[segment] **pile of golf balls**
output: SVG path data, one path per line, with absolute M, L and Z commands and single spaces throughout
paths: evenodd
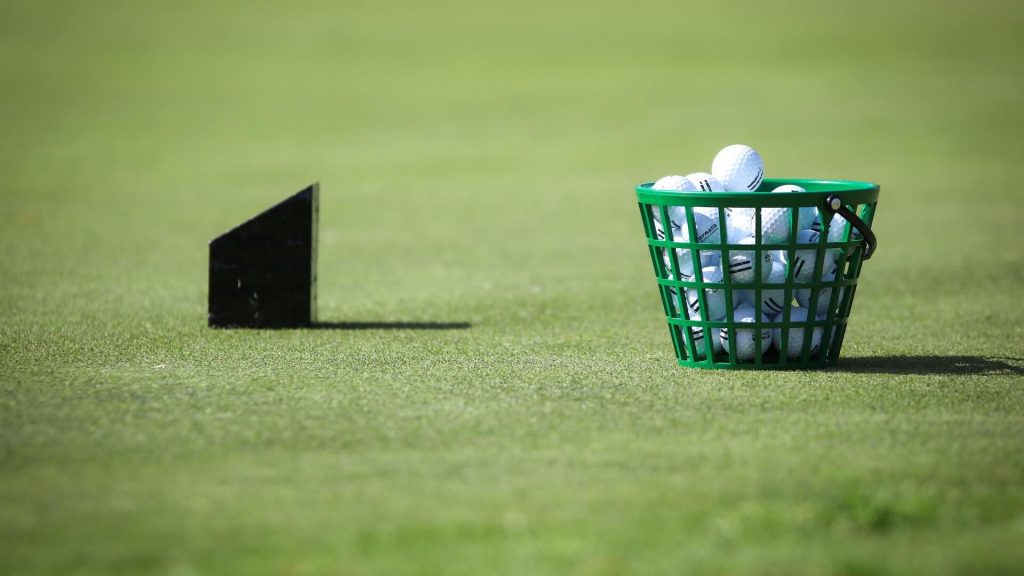
M 811 312 L 812 288 L 800 287 L 790 290 L 790 301 L 785 301 L 785 285 L 787 277 L 804 284 L 812 282 L 817 262 L 817 249 L 811 245 L 805 250 L 766 249 L 760 251 L 729 248 L 724 256 L 718 246 L 723 240 L 730 245 L 756 245 L 756 227 L 760 221 L 761 245 L 783 245 L 791 242 L 813 244 L 818 243 L 822 227 L 821 217 L 816 208 L 726 208 L 724 220 L 715 207 L 694 208 L 670 207 L 664 212 L 670 222 L 665 227 L 660 207 L 651 207 L 656 237 L 673 241 L 707 243 L 710 249 L 695 250 L 699 258 L 686 249 L 662 250 L 667 278 L 693 282 L 698 269 L 703 283 L 710 283 L 711 287 L 685 288 L 675 307 L 682 317 L 692 320 L 724 321 L 728 313 L 724 278 L 728 277 L 732 287 L 732 323 L 755 323 L 756 310 L 755 299 L 760 298 L 761 323 L 782 323 L 787 307 L 790 323 L 825 319 L 833 304 L 832 289 L 827 286 L 819 290 L 814 308 Z M 756 150 L 746 145 L 734 144 L 724 148 L 714 157 L 710 173 L 696 172 L 685 176 L 671 175 L 659 179 L 651 186 L 652 190 L 675 192 L 682 194 L 701 192 L 770 192 L 761 188 L 765 172 L 763 160 Z M 790 327 L 783 351 L 783 332 L 780 328 L 749 329 L 725 328 L 711 330 L 707 340 L 701 327 L 691 328 L 696 357 L 705 358 L 709 347 L 713 354 L 729 354 L 733 342 L 737 361 L 748 361 L 772 349 L 791 358 L 800 358 L 806 339 L 810 339 L 809 352 L 812 356 L 820 350 L 824 328 Z M 829 224 L 827 241 L 839 242 L 860 237 L 841 216 L 835 215 Z M 829 282 L 836 278 L 842 258 L 840 250 L 827 250 L 820 281 Z M 754 282 L 759 269 L 760 281 L 772 285 L 759 291 L 737 287 Z M 799 185 L 784 185 L 769 191 L 773 193 L 805 192 Z M 840 288 L 835 306 L 842 301 L 843 292 Z M 673 299 L 680 295 L 672 288 Z M 795 221 L 797 233 L 792 236 Z

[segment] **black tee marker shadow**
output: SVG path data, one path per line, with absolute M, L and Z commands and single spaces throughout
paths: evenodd
M 913 356 L 841 357 L 831 372 L 838 372 L 874 374 L 945 375 L 1024 375 L 1024 359 L 1011 357 L 974 356 L 964 355 L 941 356 L 936 355 Z
M 449 330 L 464 330 L 472 328 L 472 324 L 468 322 L 426 322 L 392 321 L 388 322 L 376 321 L 367 321 L 365 322 L 315 322 L 306 328 L 316 330 L 432 330 L 436 331 Z

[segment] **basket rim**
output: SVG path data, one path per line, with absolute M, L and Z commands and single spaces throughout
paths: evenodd
M 880 185 L 864 181 L 828 179 L 765 178 L 757 191 L 749 192 L 692 192 L 658 191 L 650 189 L 654 182 L 647 182 L 637 185 L 635 189 L 638 201 L 651 205 L 706 207 L 782 207 L 821 206 L 829 195 L 838 195 L 845 204 L 862 204 L 876 202 L 880 191 Z M 796 185 L 806 188 L 806 192 L 788 192 L 784 194 L 770 194 L 771 189 L 788 184 Z

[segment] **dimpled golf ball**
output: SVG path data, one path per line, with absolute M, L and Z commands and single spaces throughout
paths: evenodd
M 670 175 L 658 179 L 651 187 L 652 190 L 663 191 L 684 192 L 697 191 L 694 186 L 686 177 L 678 175 Z M 651 206 L 651 212 L 656 234 L 659 239 L 664 240 L 664 234 L 661 221 L 661 214 L 660 207 L 656 206 Z M 675 220 L 674 213 L 678 213 L 678 209 L 668 208 L 670 220 Z
M 685 281 L 692 281 L 694 275 L 692 258 L 689 250 L 681 249 L 676 249 L 676 261 L 679 267 L 679 279 Z M 673 275 L 671 258 L 669 252 L 665 251 L 663 254 L 663 261 L 666 272 L 666 277 L 671 280 L 676 280 L 674 273 Z
M 677 248 L 675 251 L 676 261 L 679 267 L 680 276 L 679 280 L 690 281 L 694 280 L 694 270 L 692 253 L 689 249 Z M 662 258 L 668 279 L 675 279 L 672 275 L 671 257 L 667 249 L 662 254 Z M 706 258 L 702 252 L 701 257 L 701 266 L 710 265 L 714 262 L 709 262 L 705 263 L 704 260 L 712 260 L 708 256 Z
M 720 242 L 718 218 L 712 218 L 701 212 L 694 211 L 692 215 L 694 220 L 694 227 L 696 234 L 696 240 L 690 240 L 689 225 L 686 215 L 687 208 L 681 207 L 669 207 L 668 212 L 675 241 L 683 242 L 716 243 Z
M 819 289 L 818 298 L 815 310 L 818 315 L 824 315 L 828 313 L 832 294 L 832 287 L 824 287 Z M 811 288 L 795 290 L 794 295 L 801 308 L 809 309 L 812 290 Z M 830 265 L 826 267 L 822 274 L 822 280 L 829 283 L 835 279 L 838 269 L 838 262 L 833 259 Z M 837 299 L 837 307 L 842 300 L 844 293 L 844 288 L 840 288 Z
M 782 244 L 789 241 L 791 226 L 790 210 L 783 208 L 761 208 L 761 238 L 763 243 L 770 244 Z M 756 214 L 751 214 L 749 227 L 752 231 L 756 226 Z
M 681 192 L 696 191 L 697 189 L 685 176 L 677 175 L 670 175 L 658 179 L 650 188 L 658 191 L 674 191 Z
M 824 316 L 828 313 L 832 294 L 832 288 L 820 288 L 817 304 L 815 307 L 816 314 Z M 794 291 L 795 298 L 798 304 L 803 308 L 808 309 L 809 307 L 812 289 L 801 289 Z M 837 304 L 838 309 L 843 297 L 845 288 L 840 288 Z
M 696 190 L 706 192 L 721 192 L 726 190 L 723 183 L 717 178 L 711 174 L 703 172 L 695 172 L 686 176 L 686 179 L 690 181 L 692 185 L 696 187 Z
M 725 298 L 725 290 L 721 288 L 703 288 L 707 310 L 707 317 L 711 320 L 718 320 L 724 317 L 726 313 Z M 704 317 L 704 312 L 701 308 L 699 298 L 700 291 L 696 288 L 686 289 L 687 305 L 690 311 L 692 320 L 694 314 Z M 704 282 L 713 283 L 721 283 L 723 278 L 721 269 L 716 266 L 708 266 L 701 269 Z
M 715 265 L 720 265 L 721 258 L 720 251 L 716 250 L 703 249 L 700 251 L 702 266 Z M 693 207 L 695 215 L 700 214 L 720 226 L 719 212 L 717 208 L 709 207 Z M 718 244 L 721 240 L 721 233 L 719 227 L 717 233 L 713 232 L 707 235 L 701 242 L 712 244 Z M 728 221 L 726 218 L 727 236 L 731 233 L 728 228 Z
M 789 256 L 789 251 L 783 251 L 782 257 L 784 263 L 788 265 L 793 271 L 792 276 L 795 282 L 808 282 L 813 278 L 816 259 L 816 249 L 795 250 L 792 262 L 788 262 Z M 797 242 L 802 243 L 809 244 L 817 242 L 819 238 L 819 233 L 812 230 L 803 230 L 797 233 Z
M 779 285 L 779 288 L 762 289 L 760 293 L 761 305 L 761 312 L 770 318 L 774 318 L 782 311 L 785 306 L 785 291 L 783 287 L 786 277 L 786 272 L 785 265 L 778 262 L 771 261 L 771 271 L 766 280 L 766 282 Z
M 727 226 L 736 232 L 737 236 L 734 241 L 732 234 L 728 242 L 735 242 L 747 236 L 751 236 L 754 234 L 753 223 L 754 208 L 731 208 L 727 214 Z
M 754 282 L 755 278 L 755 251 L 739 250 L 732 250 L 730 254 L 728 266 L 728 271 L 732 283 L 741 284 L 748 284 Z M 766 279 L 771 270 L 771 256 L 768 251 L 761 251 L 761 280 Z M 737 244 L 750 245 L 755 245 L 755 240 L 752 236 L 740 240 Z
M 694 270 L 694 262 L 693 251 L 682 248 L 675 249 L 676 260 L 678 264 L 680 273 L 680 279 L 686 281 L 692 281 L 695 279 Z M 699 250 L 700 267 L 706 266 L 719 265 L 719 260 L 716 254 L 709 251 Z M 666 270 L 671 270 L 671 265 L 670 256 L 667 249 L 663 254 Z
M 673 286 L 669 286 L 664 288 L 668 292 L 669 300 L 668 304 L 670 317 L 675 318 L 682 317 L 679 313 L 680 309 L 679 305 L 678 292 L 677 288 Z
M 827 242 L 842 242 L 847 240 L 847 233 L 849 230 L 849 240 L 854 241 L 859 240 L 863 237 L 858 230 L 849 225 L 846 219 L 839 214 L 835 214 L 830 222 Z M 814 222 L 811 229 L 816 229 L 820 232 L 821 226 L 820 216 Z
M 807 229 L 811 229 L 818 217 L 818 212 L 816 208 L 812 207 L 800 207 L 798 210 L 798 229 L 802 230 Z M 804 188 L 794 185 L 783 185 L 772 190 L 773 193 L 788 192 L 806 192 Z
M 712 348 L 712 356 L 722 351 L 722 345 L 719 334 L 719 330 L 712 328 L 706 331 L 701 326 L 694 326 L 689 328 L 692 336 L 695 355 L 697 359 L 703 359 L 707 357 L 707 343 L 705 339 L 705 334 L 709 334 Z M 699 317 L 691 317 L 692 320 L 703 320 Z
M 766 327 L 759 329 L 723 328 L 718 332 L 724 350 L 728 352 L 730 347 L 730 338 L 735 334 L 736 359 L 741 360 L 752 360 L 756 354 L 755 340 L 759 340 L 762 354 L 771 347 L 772 337 L 772 331 Z M 745 305 L 733 310 L 733 321 L 739 323 L 755 323 L 755 312 L 752 306 Z M 767 318 L 762 315 L 762 322 L 768 322 Z
M 720 258 L 720 254 L 718 251 L 699 249 L 701 267 L 713 266 L 720 267 L 721 265 Z
M 733 289 L 733 305 L 734 309 L 746 304 L 747 305 L 753 305 L 754 291 L 749 289 L 738 290 L 740 289 Z
M 788 338 L 785 353 L 788 358 L 797 358 L 801 356 L 805 340 L 808 336 L 805 327 L 789 327 L 788 332 Z M 820 349 L 822 338 L 823 328 L 819 326 L 813 328 L 810 333 L 810 356 L 816 354 Z M 790 322 L 806 322 L 808 317 L 808 310 L 801 308 L 793 308 L 790 312 Z M 773 330 L 773 339 L 776 349 L 783 354 L 782 345 L 783 329 L 780 327 Z
M 718 208 L 712 207 L 694 207 L 693 209 L 695 214 L 699 213 L 705 216 L 715 222 L 720 224 L 719 212 Z M 728 219 L 726 216 L 726 227 L 728 227 Z
M 673 175 L 662 177 L 651 186 L 652 190 L 682 192 L 692 192 L 700 190 L 715 191 L 716 186 L 720 191 L 721 185 L 710 174 L 696 173 L 695 178 Z M 707 208 L 699 207 L 692 209 L 695 221 L 698 242 L 718 242 L 719 217 L 717 208 Z M 667 210 L 673 231 L 673 238 L 677 241 L 689 241 L 689 229 L 686 217 L 686 208 L 678 206 L 670 206 Z M 654 219 L 656 226 L 660 225 L 660 210 L 656 207 L 652 207 Z
M 724 186 L 726 191 L 733 192 L 747 192 L 757 190 L 763 178 L 764 172 L 764 164 L 758 152 L 751 147 L 739 144 L 735 144 L 725 147 L 715 157 L 712 164 L 712 173 Z
M 699 213 L 713 219 L 718 220 L 718 209 L 713 207 L 694 207 L 693 209 L 695 213 Z
M 693 260 L 691 251 L 687 249 L 677 248 L 675 252 L 680 269 L 681 280 L 690 281 L 694 280 L 694 271 Z M 699 250 L 701 267 L 710 266 L 720 266 L 720 257 L 717 251 Z M 666 270 L 671 270 L 671 261 L 667 251 L 663 253 L 663 259 Z
M 661 216 L 660 209 L 656 206 L 651 206 L 650 211 L 652 220 L 654 236 L 659 240 L 665 240 L 666 236 L 664 230 L 661 220 Z

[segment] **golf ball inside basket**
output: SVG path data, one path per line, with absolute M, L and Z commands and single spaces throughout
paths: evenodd
M 676 249 L 676 258 L 679 268 L 679 280 L 688 281 L 692 281 L 694 276 L 692 259 L 689 250 Z M 663 260 L 666 272 L 666 278 L 670 280 L 676 280 L 675 274 L 673 273 L 671 260 L 669 252 L 665 251 L 663 254 Z
M 735 144 L 725 147 L 715 157 L 712 164 L 712 173 L 724 186 L 726 191 L 733 192 L 744 192 L 755 191 L 761 183 L 764 173 L 764 164 L 759 154 L 751 147 L 739 144 Z
M 724 317 L 726 313 L 725 298 L 725 290 L 721 288 L 704 288 L 704 295 L 708 313 L 707 318 L 711 320 L 718 320 Z M 687 305 L 690 311 L 692 320 L 694 315 L 704 316 L 699 299 L 699 290 L 695 288 L 686 289 Z M 713 283 L 721 283 L 723 278 L 721 269 L 716 266 L 708 266 L 701 269 L 704 282 Z
M 827 242 L 841 242 L 846 241 L 846 234 L 849 229 L 849 240 L 855 241 L 863 238 L 859 231 L 849 225 L 845 218 L 838 214 L 835 214 L 830 222 Z M 816 217 L 811 228 L 820 231 L 821 225 L 820 217 Z
M 702 214 L 716 223 L 720 224 L 719 211 L 717 208 L 711 207 L 694 207 L 693 210 L 695 214 Z M 728 218 L 728 214 L 726 211 L 726 217 L 725 224 L 728 230 L 729 223 Z
M 735 250 L 730 252 L 728 271 L 732 282 L 739 284 L 748 284 L 755 281 L 755 251 Z M 771 272 L 772 261 L 770 251 L 761 251 L 761 280 L 766 279 Z M 739 240 L 738 244 L 751 245 L 755 244 L 755 240 L 752 236 Z
M 831 302 L 832 292 L 832 287 L 824 287 L 819 289 L 818 298 L 815 310 L 818 315 L 823 315 L 827 314 Z M 809 309 L 812 289 L 803 289 L 795 290 L 794 295 L 801 308 Z M 833 259 L 822 273 L 822 280 L 829 283 L 835 279 L 838 269 L 838 262 Z M 837 299 L 837 307 L 842 300 L 844 293 L 844 288 L 840 288 Z
M 755 340 L 759 340 L 762 354 L 770 348 L 772 340 L 772 331 L 767 328 L 756 329 L 722 328 L 719 334 L 724 351 L 729 351 L 730 339 L 735 331 L 736 356 L 738 360 L 752 360 L 756 354 Z M 755 323 L 754 308 L 748 305 L 744 305 L 733 311 L 734 322 L 743 323 Z M 767 318 L 762 315 L 762 322 L 768 322 Z
M 780 208 L 763 208 L 761 211 L 761 237 L 763 243 L 772 244 L 780 244 L 788 242 L 791 228 L 790 209 Z M 756 226 L 756 214 L 752 212 L 749 226 L 752 231 Z
M 817 208 L 812 207 L 800 207 L 798 210 L 798 230 L 811 229 L 818 218 Z M 787 192 L 806 192 L 804 188 L 794 185 L 784 185 L 774 189 L 772 193 Z
M 669 175 L 661 178 L 654 183 L 651 188 L 658 191 L 676 191 L 681 192 L 694 191 L 698 190 L 686 177 L 678 175 Z
M 769 317 L 776 317 L 783 309 L 786 303 L 784 299 L 785 291 L 783 287 L 786 277 L 786 272 L 785 265 L 779 262 L 771 261 L 771 271 L 766 281 L 773 284 L 780 284 L 779 288 L 762 289 L 760 293 L 761 303 L 761 310 L 763 314 Z
M 816 260 L 816 249 L 808 249 L 806 250 L 795 250 L 792 262 L 788 262 L 789 256 L 789 251 L 783 251 L 782 258 L 784 263 L 788 264 L 793 270 L 793 279 L 797 282 L 808 282 L 813 277 Z M 798 232 L 797 237 L 797 242 L 809 244 L 818 242 L 819 237 L 819 233 L 811 230 L 803 230 Z
M 797 358 L 801 356 L 806 336 L 806 328 L 798 327 L 789 327 L 788 332 L 788 340 L 785 353 L 790 358 Z M 823 331 L 822 326 L 812 328 L 810 337 L 811 341 L 809 354 L 813 356 L 820 349 Z M 801 308 L 793 308 L 790 312 L 790 322 L 806 322 L 808 317 L 808 310 Z M 773 340 L 777 349 L 781 352 L 783 331 L 781 327 L 773 330 Z
M 654 190 L 661 191 L 684 192 L 696 191 L 697 189 L 686 177 L 678 175 L 670 175 L 659 179 L 650 187 Z M 661 211 L 659 206 L 651 206 L 651 212 L 656 234 L 659 240 L 664 240 L 665 236 L 661 220 Z M 667 209 L 673 230 L 674 229 L 678 229 L 685 216 L 680 207 L 667 207 Z M 674 230 L 673 237 L 677 236 Z
M 707 192 L 721 192 L 726 190 L 723 183 L 717 178 L 711 174 L 700 172 L 696 172 L 685 176 L 697 190 Z
M 727 211 L 727 225 L 730 231 L 729 242 L 735 242 L 747 236 L 751 236 L 754 234 L 753 225 L 753 214 L 755 209 L 751 208 L 732 208 Z
M 701 326 L 695 326 L 690 328 L 691 333 L 693 340 L 695 355 L 699 360 L 707 357 L 707 345 L 705 339 L 705 334 L 711 335 L 712 355 L 716 354 L 722 351 L 722 345 L 719 334 L 719 330 L 713 328 L 706 331 Z M 701 320 L 701 318 L 690 318 L 696 320 Z
M 719 227 L 717 219 L 709 217 L 705 213 L 694 211 L 693 214 L 695 231 L 697 235 L 696 242 L 719 242 Z M 687 207 L 671 206 L 667 211 L 669 216 L 673 241 L 690 242 L 689 225 L 687 218 Z

